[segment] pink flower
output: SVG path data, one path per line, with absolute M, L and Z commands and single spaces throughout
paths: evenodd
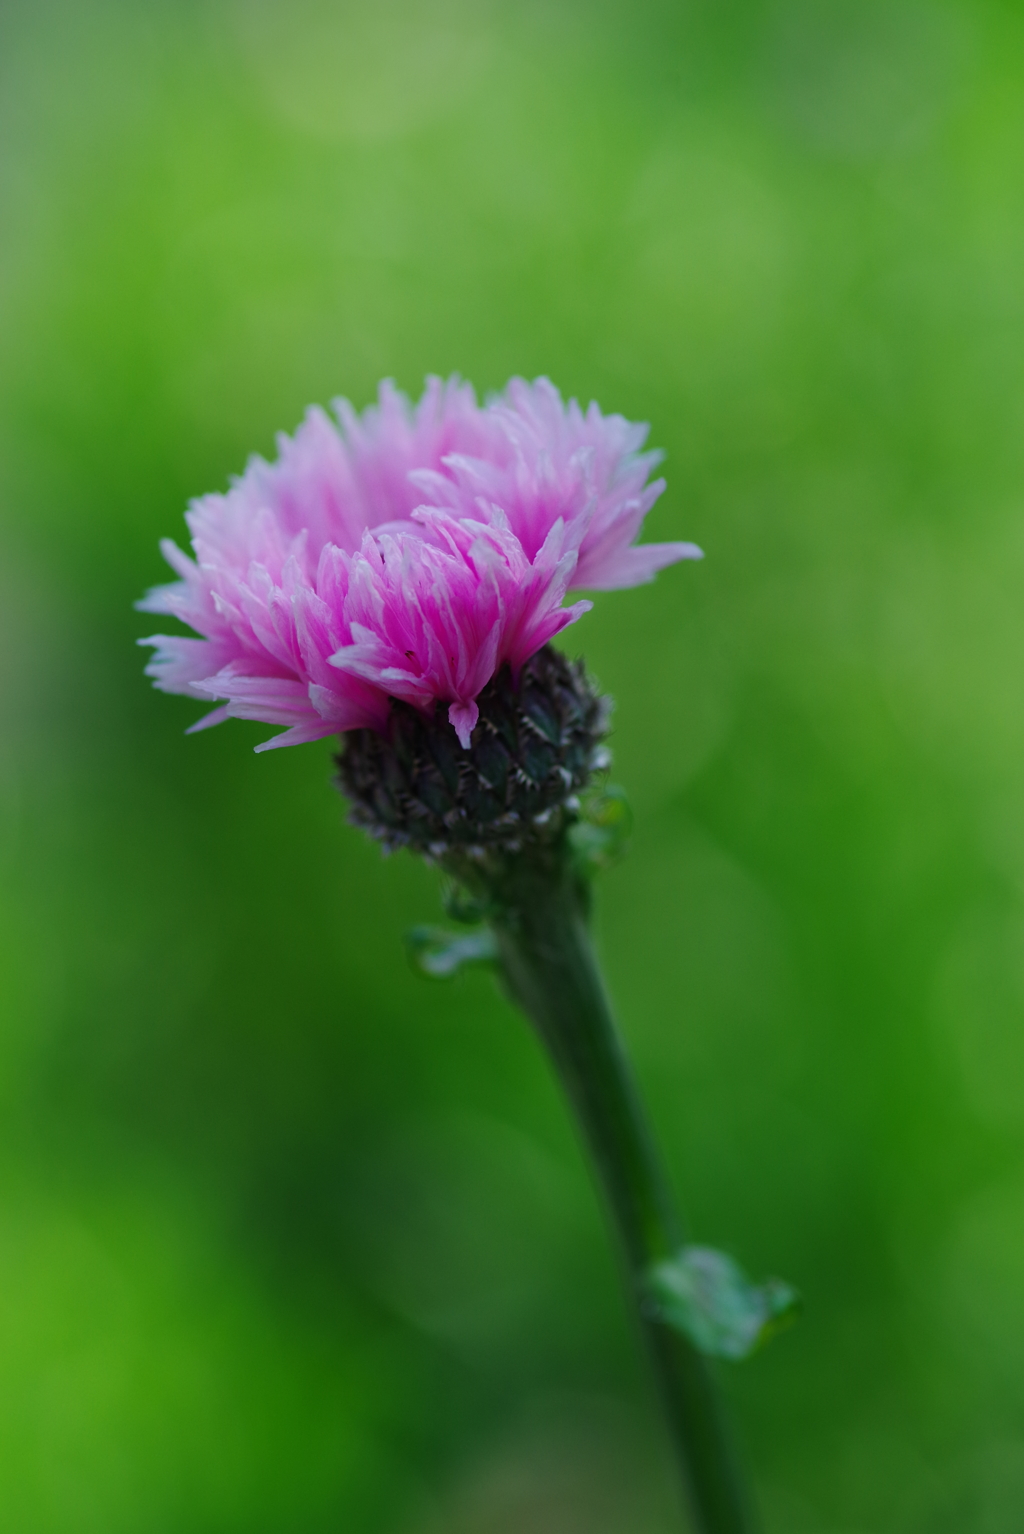
M 664 481 L 646 482 L 660 455 L 640 452 L 648 429 L 562 399 L 550 382 L 512 380 L 504 394 L 479 407 L 470 385 L 432 378 L 415 408 L 387 382 L 381 386 L 378 405 L 358 416 L 345 401 L 337 405 L 338 425 L 314 408 L 292 438 L 281 435 L 276 464 L 255 458 L 227 493 L 197 500 L 187 515 L 195 561 L 166 539 L 160 547 L 181 580 L 152 590 L 139 607 L 178 618 L 202 638 L 157 635 L 140 642 L 156 647 L 147 671 L 161 690 L 227 700 L 192 729 L 235 716 L 289 727 L 258 750 L 362 727 L 383 729 L 392 697 L 427 711 L 443 699 L 460 742 L 467 746 L 478 715 L 475 697 L 504 663 L 516 670 L 547 641 L 590 608 L 588 601 L 562 606 L 570 588 L 608 589 L 639 584 L 676 559 L 701 557 L 692 543 L 633 545 Z

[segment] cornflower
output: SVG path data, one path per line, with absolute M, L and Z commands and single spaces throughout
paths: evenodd
M 571 663 L 551 643 L 593 605 L 569 593 L 637 586 L 674 562 L 702 557 L 694 543 L 636 541 L 665 481 L 650 477 L 661 456 L 644 448 L 648 428 L 562 398 L 549 380 L 515 380 L 481 406 L 468 383 L 431 378 L 415 407 L 388 382 L 362 415 L 340 400 L 333 419 L 313 408 L 292 438 L 281 435 L 274 464 L 255 457 L 226 493 L 203 496 L 186 513 L 194 558 L 166 539 L 161 548 L 179 580 L 153 589 L 138 606 L 182 621 L 193 636 L 158 634 L 140 642 L 156 649 L 146 670 L 159 689 L 217 702 L 193 731 L 237 716 L 284 728 L 256 750 L 340 736 L 339 785 L 351 802 L 351 819 L 390 849 L 407 846 L 443 869 L 448 913 L 469 928 L 456 934 L 420 927 L 409 938 L 421 972 L 440 978 L 473 961 L 493 965 L 511 998 L 530 1017 L 565 1088 L 617 1234 L 629 1289 L 654 1368 L 695 1526 L 703 1534 L 753 1534 L 755 1519 L 723 1419 L 707 1357 L 743 1358 L 793 1315 L 795 1294 L 777 1279 L 755 1288 L 727 1255 L 687 1243 L 610 1010 L 588 933 L 591 876 L 621 852 L 629 818 L 622 792 L 606 787 L 608 707 L 580 662 Z

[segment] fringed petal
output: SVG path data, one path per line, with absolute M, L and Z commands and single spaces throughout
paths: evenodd
M 151 590 L 138 606 L 182 621 L 199 637 L 154 636 L 147 672 L 161 690 L 216 698 L 220 705 L 192 728 L 201 730 L 234 716 L 287 727 L 261 750 L 361 727 L 384 728 L 393 697 L 429 713 L 441 699 L 461 742 L 467 742 L 477 719 L 475 698 L 507 661 L 516 671 L 544 644 L 589 609 L 589 601 L 562 606 L 570 588 L 611 589 L 639 584 L 677 560 L 702 557 L 692 543 L 636 544 L 647 513 L 665 486 L 650 477 L 660 456 L 644 448 L 648 428 L 562 398 L 550 380 L 511 380 L 503 395 L 480 406 L 468 383 L 431 377 L 415 406 L 389 382 L 382 383 L 376 404 L 359 414 L 343 400 L 336 403 L 334 419 L 313 408 L 293 436 L 279 436 L 276 462 L 254 458 L 225 494 L 207 495 L 193 502 L 187 514 L 194 559 L 167 539 L 161 547 L 178 580 Z

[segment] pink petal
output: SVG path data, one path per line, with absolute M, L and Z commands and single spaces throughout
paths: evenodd
M 475 700 L 467 703 L 461 702 L 452 703 L 448 712 L 448 717 L 464 749 L 470 748 L 472 732 L 479 718 L 479 709 Z
M 678 561 L 704 559 L 703 551 L 695 544 L 683 542 L 640 545 L 624 549 L 611 551 L 599 560 L 588 562 L 582 557 L 573 579 L 573 586 L 597 591 L 628 588 L 652 581 L 659 571 Z
M 226 721 L 230 717 L 229 706 L 225 705 L 211 711 L 189 727 L 185 733 L 190 734 L 196 733 Z

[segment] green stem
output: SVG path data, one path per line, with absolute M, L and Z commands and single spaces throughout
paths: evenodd
M 586 918 L 586 897 L 564 858 L 555 857 L 543 868 L 522 865 L 505 884 L 494 926 L 505 976 L 513 997 L 535 1024 L 570 1100 L 597 1171 L 621 1245 L 637 1317 L 649 1351 L 673 1442 L 680 1462 L 694 1527 L 701 1534 L 756 1534 L 756 1518 L 733 1453 L 716 1387 L 706 1362 L 683 1335 L 659 1319 L 645 1299 L 645 1277 L 651 1265 L 672 1255 L 684 1241 L 684 1229 L 674 1206 L 608 1002 L 592 948 Z

